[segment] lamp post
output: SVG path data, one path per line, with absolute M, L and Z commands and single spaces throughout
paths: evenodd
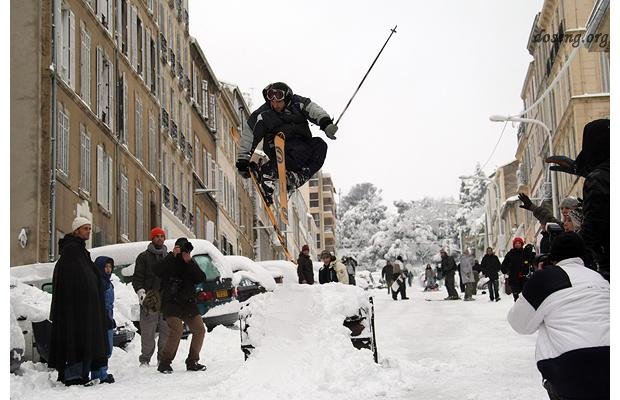
M 553 155 L 552 152 L 553 143 L 552 138 L 551 131 L 545 123 L 539 120 L 512 116 L 492 115 L 488 118 L 494 122 L 508 122 L 506 121 L 517 122 L 530 123 L 535 124 L 540 126 L 544 129 L 547 134 L 549 146 L 548 147 L 548 155 L 549 157 Z M 557 219 L 558 213 L 557 204 L 556 185 L 555 180 L 551 173 L 551 170 L 549 170 L 549 180 L 551 181 L 552 201 L 553 210 L 553 214 Z

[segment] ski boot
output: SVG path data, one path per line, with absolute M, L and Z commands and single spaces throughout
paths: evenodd
M 260 190 L 264 198 L 267 205 L 269 206 L 273 204 L 273 194 L 275 190 L 275 180 L 277 179 L 273 175 L 263 171 L 264 167 L 263 164 L 258 164 L 254 162 L 250 162 L 250 167 L 252 170 L 258 181 Z

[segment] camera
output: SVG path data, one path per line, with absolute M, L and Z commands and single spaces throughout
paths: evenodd
M 545 225 L 545 228 L 549 235 L 549 243 L 552 243 L 555 238 L 560 234 L 564 232 L 564 228 L 558 224 L 550 222 Z
M 190 253 L 194 248 L 191 242 L 185 238 L 181 238 L 176 241 L 175 246 L 178 246 L 182 252 Z

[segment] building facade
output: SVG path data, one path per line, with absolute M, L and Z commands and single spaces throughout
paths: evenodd
M 310 212 L 314 221 L 318 228 L 315 238 L 315 242 L 316 246 L 319 251 L 328 250 L 335 254 L 336 250 L 336 225 L 337 211 L 335 197 L 336 191 L 330 174 L 320 170 L 309 180 L 309 200 Z

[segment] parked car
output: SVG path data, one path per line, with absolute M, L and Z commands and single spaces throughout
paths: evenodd
M 238 295 L 237 297 L 240 302 L 244 302 L 254 295 L 275 290 L 276 286 L 276 282 L 273 273 L 267 270 L 256 262 L 246 257 L 242 256 L 227 255 L 225 258 L 233 272 L 233 283 L 237 288 Z
M 188 239 L 194 247 L 192 258 L 206 275 L 206 280 L 195 286 L 196 301 L 206 327 L 210 332 L 216 325 L 233 325 L 238 319 L 239 303 L 236 299 L 237 291 L 232 282 L 233 274 L 223 255 L 211 242 L 201 239 Z M 92 259 L 104 255 L 115 259 L 115 265 L 125 267 L 117 268 L 118 274 L 122 275 L 126 281 L 130 282 L 134 272 L 136 256 L 147 248 L 149 241 L 110 245 L 90 249 Z M 139 306 L 136 295 L 135 302 L 132 306 L 132 319 L 137 323 L 139 319 Z M 174 246 L 176 239 L 167 239 L 164 244 L 171 250 Z
M 49 343 L 51 335 L 51 323 L 48 318 L 51 302 L 53 272 L 55 263 L 38 263 L 11 267 L 10 269 L 11 281 L 10 293 L 11 297 L 11 304 L 25 341 L 24 354 L 24 359 L 37 362 L 47 360 L 49 353 Z M 128 315 L 121 311 L 120 304 L 115 303 L 114 318 L 117 325 L 113 335 L 113 346 L 123 348 L 135 337 L 136 329 Z M 115 286 L 115 292 L 123 291 L 118 277 L 113 275 L 112 279 Z

